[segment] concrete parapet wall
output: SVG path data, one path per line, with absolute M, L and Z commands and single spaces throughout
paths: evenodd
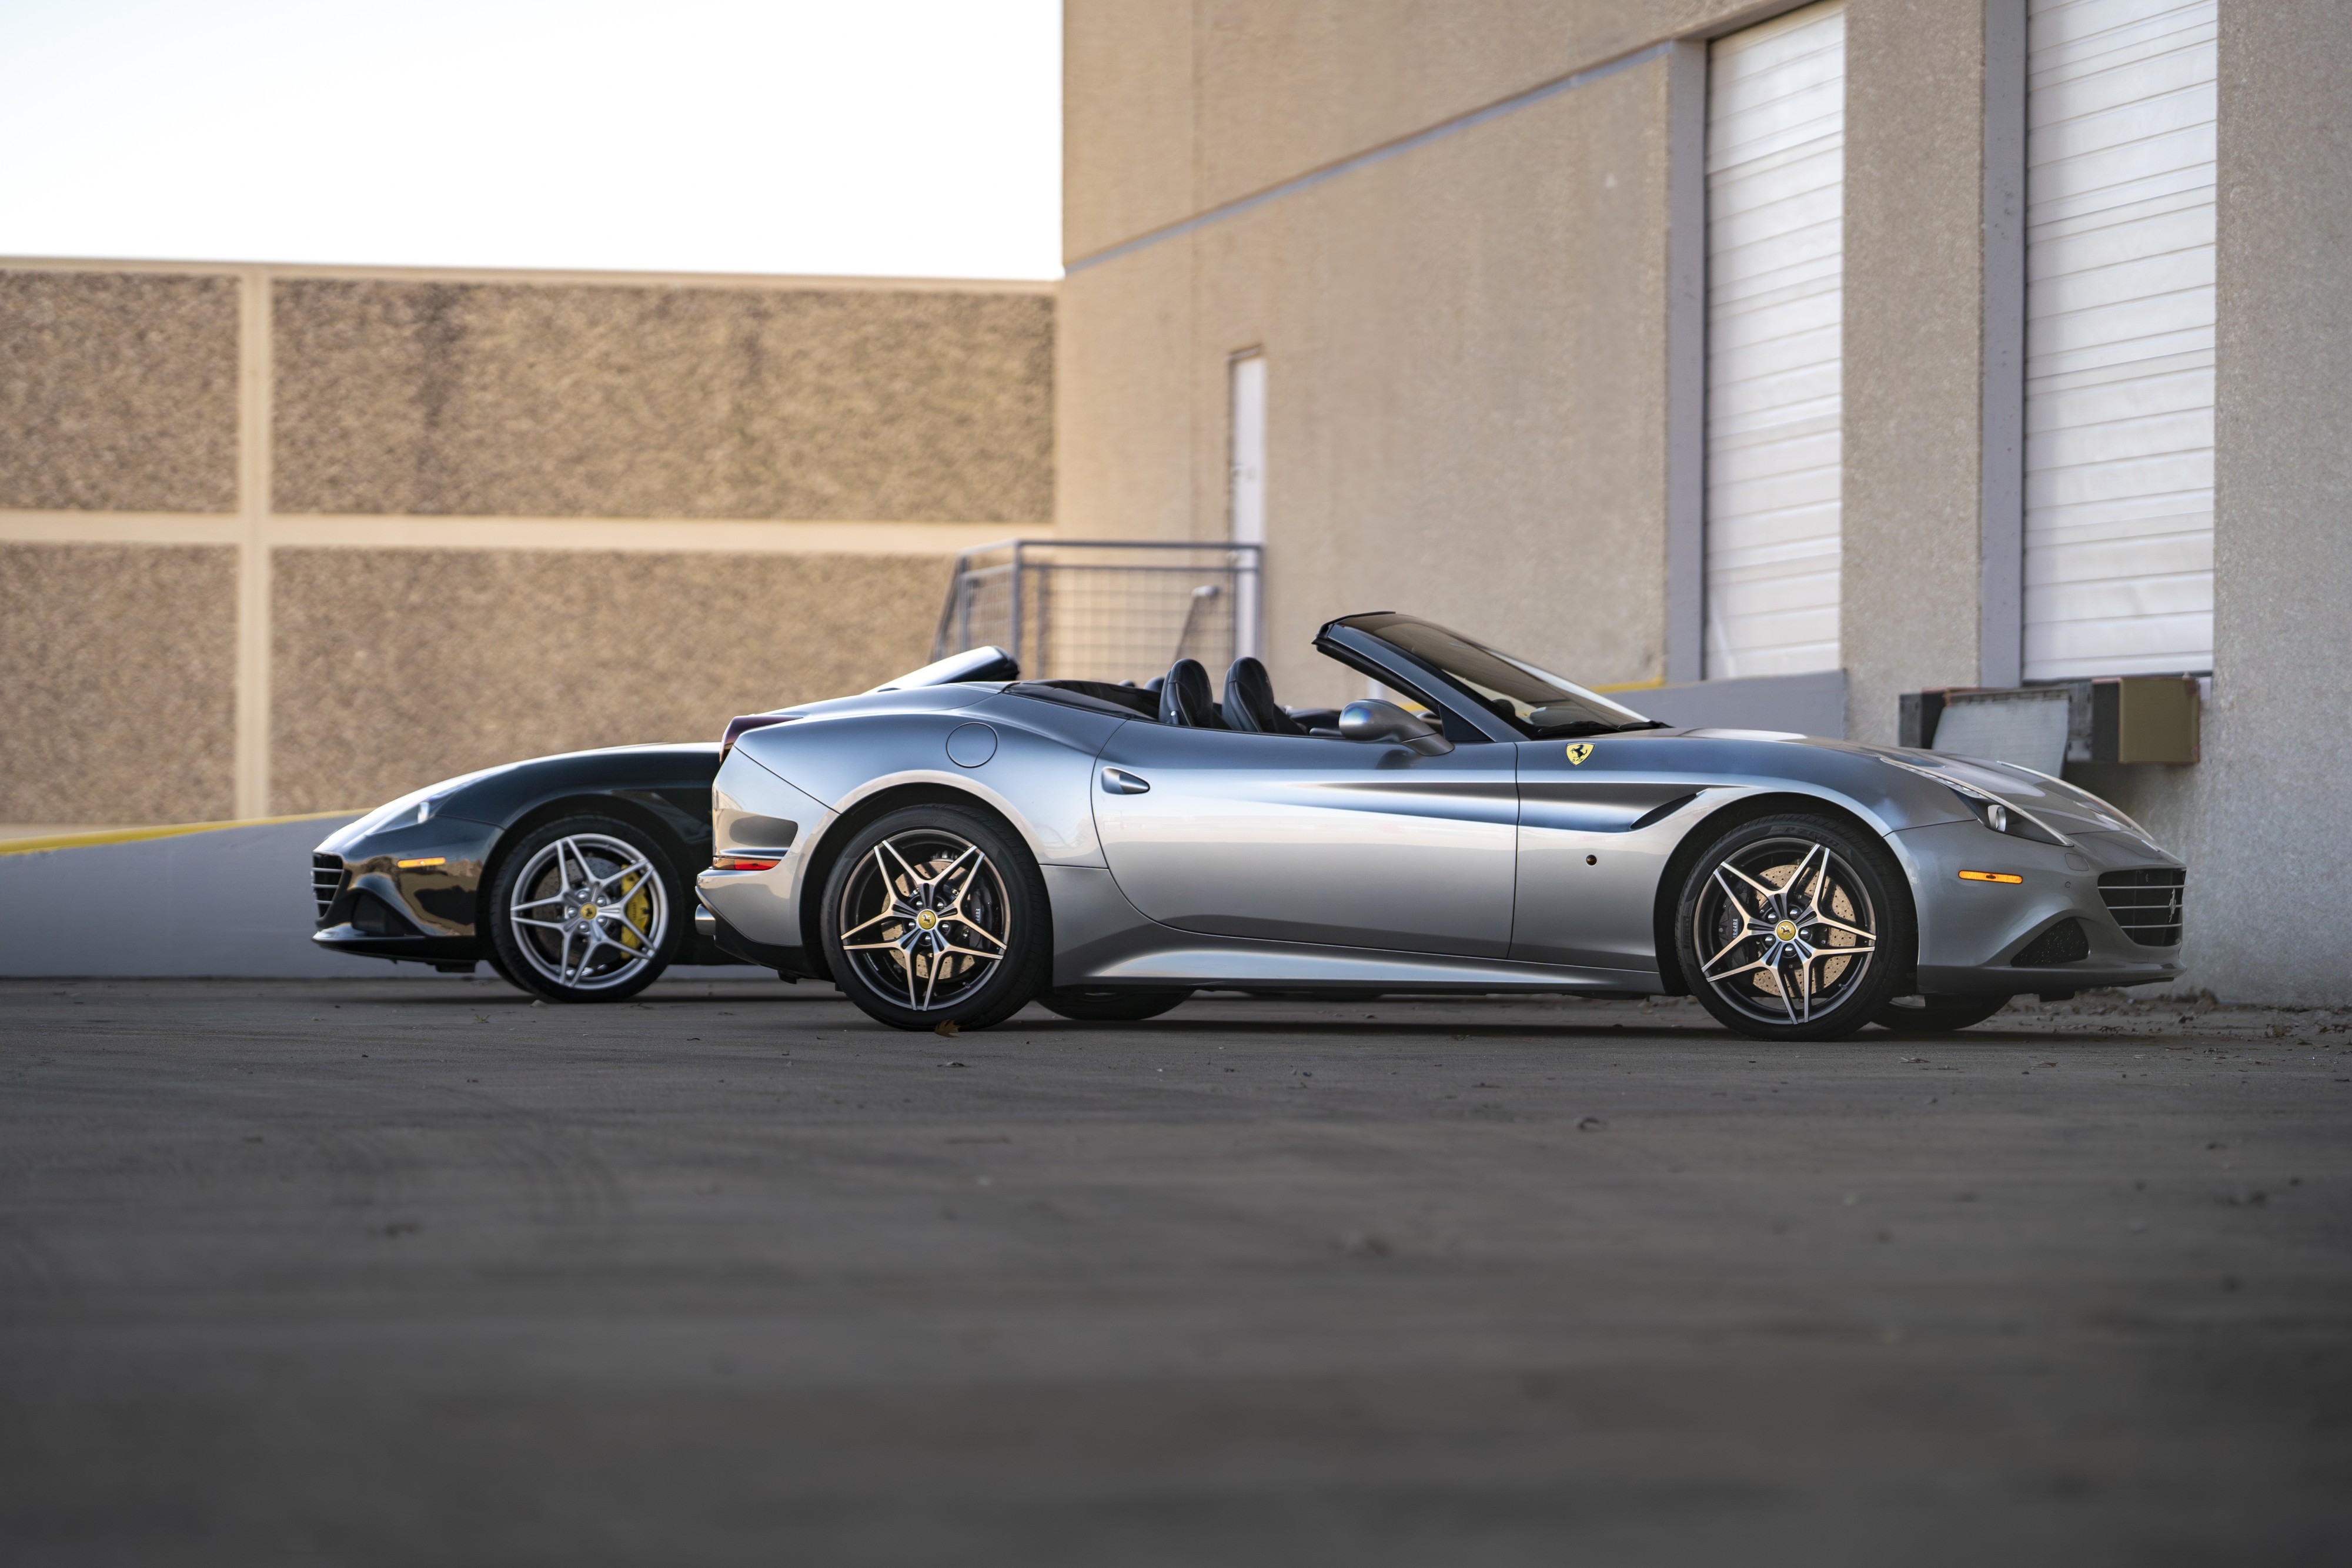
M 766 555 L 281 549 L 274 566 L 273 794 L 289 810 L 315 810 L 387 799 L 419 783 L 524 757 L 638 741 L 717 739 L 729 716 L 864 689 L 926 662 L 947 564 L 930 556 Z
M 856 691 L 923 661 L 952 555 L 1009 535 L 1050 535 L 1054 507 L 1054 286 L 1042 284 L 460 272 L 0 259 L 0 822 L 179 822 L 359 807 L 483 764 L 585 745 L 711 737 L 733 713 Z

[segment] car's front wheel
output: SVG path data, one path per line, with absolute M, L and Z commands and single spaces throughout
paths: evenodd
M 1728 1028 L 1759 1040 L 1844 1039 L 1871 1022 L 1891 996 L 1916 937 L 1906 887 L 1891 853 L 1875 838 L 1830 816 L 1794 811 L 1756 819 L 1724 831 L 1703 851 L 1685 878 L 1675 926 L 1684 977 L 1703 1005 Z
M 688 907 L 682 879 L 661 847 L 644 831 L 615 819 L 584 815 L 548 823 L 531 831 L 505 854 L 492 880 L 486 915 L 499 971 L 517 985 L 551 1001 L 619 1001 L 645 988 L 675 959 L 684 929 L 679 912 Z
M 1050 918 L 1043 877 L 1025 848 L 998 820 L 950 805 L 921 805 L 895 811 L 867 825 L 848 841 L 828 875 L 823 900 L 822 941 L 831 974 L 849 999 L 878 1021 L 904 1030 L 989 1028 L 1013 1015 L 1043 989 L 1051 967 Z

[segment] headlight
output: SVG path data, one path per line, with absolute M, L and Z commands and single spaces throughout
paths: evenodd
M 1954 791 L 1984 825 L 1995 831 L 2032 841 L 2063 846 L 2065 841 L 2023 810 L 1995 799 L 1955 788 Z
M 2064 846 L 2071 842 L 2039 821 L 2032 813 L 1946 774 L 1894 758 L 1880 757 L 1887 764 L 1939 784 L 1954 793 L 1980 822 L 1993 831 L 2032 841 Z
M 424 824 L 433 817 L 446 800 L 464 786 L 498 769 L 482 770 L 446 780 L 402 797 L 377 809 L 348 831 L 354 839 L 397 827 Z

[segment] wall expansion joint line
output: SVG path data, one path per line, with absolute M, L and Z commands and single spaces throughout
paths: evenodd
M 1394 141 L 1068 262 L 1066 277 L 1192 232 L 1490 121 L 1557 95 L 1580 88 L 1666 55 L 1675 46 L 1670 39 L 1542 84 Z
M 271 504 L 271 277 L 266 269 L 253 267 L 241 272 L 237 408 L 238 540 L 235 646 L 234 817 L 256 820 L 268 815 L 270 747 L 271 545 L 268 533 Z

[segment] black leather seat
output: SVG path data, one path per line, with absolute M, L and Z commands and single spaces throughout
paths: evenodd
M 1170 669 L 1160 688 L 1159 715 L 1160 723 L 1172 726 L 1205 728 L 1226 728 L 1219 715 L 1206 670 L 1196 659 L 1179 659 Z
M 1223 715 L 1227 727 L 1235 731 L 1274 735 L 1305 735 L 1307 731 L 1289 716 L 1276 700 L 1268 673 L 1263 664 L 1255 657 L 1245 656 L 1236 659 L 1229 668 L 1224 687 Z

